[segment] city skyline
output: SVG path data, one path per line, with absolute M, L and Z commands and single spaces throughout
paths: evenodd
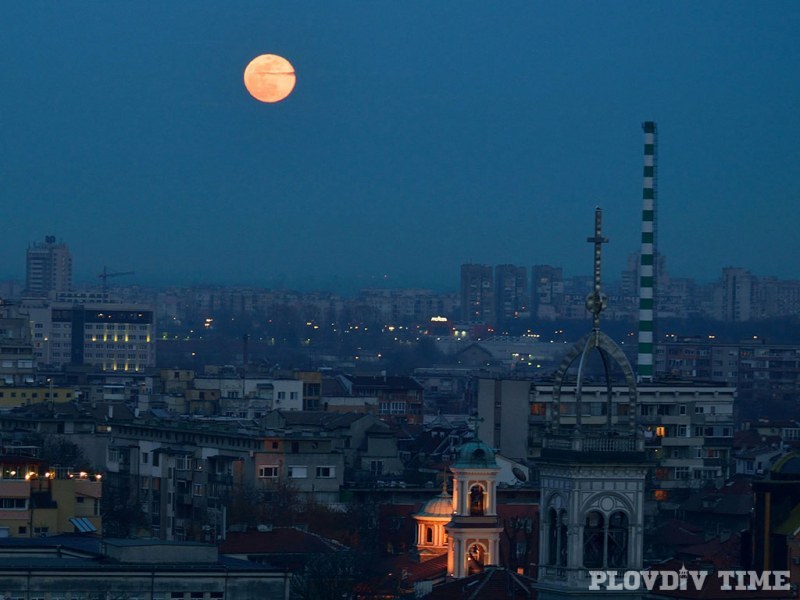
M 4 163 L 0 167 L 8 228 L 0 243 L 0 278 L 19 278 L 24 268 L 24 247 L 52 234 L 71 246 L 75 282 L 94 280 L 103 269 L 137 272 L 130 282 L 145 285 L 234 284 L 311 289 L 385 285 L 457 289 L 459 264 L 554 264 L 575 275 L 591 272 L 586 241 L 595 204 L 603 207 L 608 275 L 622 272 L 627 255 L 638 250 L 641 224 L 642 121 L 655 120 L 659 127 L 658 247 L 675 275 L 710 281 L 729 264 L 784 279 L 797 279 L 793 241 L 800 217 L 794 206 L 800 187 L 793 175 L 800 122 L 794 109 L 800 85 L 790 74 L 799 57 L 800 9 L 793 3 L 713 3 L 665 8 L 631 3 L 485 6 L 481 3 L 374 5 L 346 2 L 299 7 L 291 3 L 177 3 L 164 6 L 71 6 L 50 3 L 3 7 L 0 109 L 5 117 Z M 297 70 L 294 94 L 278 105 L 264 106 L 250 98 L 242 83 L 242 70 L 255 55 L 270 51 L 286 56 Z

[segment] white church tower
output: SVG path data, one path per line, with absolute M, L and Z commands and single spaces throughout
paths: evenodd
M 455 578 L 463 578 L 490 565 L 497 565 L 499 561 L 499 540 L 502 529 L 496 510 L 497 476 L 500 470 L 496 462 L 494 450 L 478 439 L 462 445 L 455 461 L 450 467 L 453 477 L 452 517 L 445 527 L 448 538 L 448 575 Z
M 595 235 L 587 240 L 594 244 L 594 288 L 587 298 L 587 308 L 594 316 L 594 328 L 571 348 L 563 360 L 554 380 L 552 412 L 549 431 L 542 440 L 542 453 L 538 462 L 541 488 L 540 564 L 537 588 L 539 600 L 595 600 L 599 597 L 636 599 L 642 596 L 641 592 L 590 590 L 590 570 L 642 570 L 643 506 L 648 465 L 645 459 L 643 436 L 638 432 L 636 421 L 638 396 L 635 375 L 626 357 L 616 343 L 600 330 L 600 315 L 608 301 L 600 289 L 601 244 L 607 242 L 601 232 L 601 210 L 595 212 Z M 581 399 L 585 365 L 592 350 L 599 352 L 605 374 L 607 392 L 604 396 Z M 613 395 L 611 368 L 616 364 L 622 372 L 629 388 L 628 402 L 618 402 Z M 564 385 L 568 369 L 577 359 L 578 365 L 575 384 Z

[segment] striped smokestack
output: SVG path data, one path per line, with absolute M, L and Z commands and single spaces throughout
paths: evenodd
M 639 382 L 652 382 L 654 375 L 654 345 L 655 283 L 655 220 L 656 198 L 656 124 L 652 121 L 643 122 L 644 138 L 643 203 L 639 298 L 639 322 L 637 371 Z

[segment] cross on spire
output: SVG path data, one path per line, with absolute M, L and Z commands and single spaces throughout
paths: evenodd
M 473 435 L 474 439 L 478 439 L 478 429 L 479 423 L 484 421 L 484 418 L 479 416 L 476 414 L 468 417 L 468 422 L 471 421 L 472 423 Z
M 586 307 L 593 315 L 594 329 L 599 329 L 600 319 L 600 314 L 606 305 L 607 299 L 601 291 L 601 273 L 602 251 L 602 244 L 608 243 L 608 238 L 602 237 L 602 209 L 596 206 L 595 213 L 595 225 L 594 236 L 587 238 L 587 242 L 594 244 L 594 285 L 593 290 L 588 296 L 586 300 Z

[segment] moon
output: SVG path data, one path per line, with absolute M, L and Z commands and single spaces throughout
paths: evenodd
M 288 60 L 280 56 L 271 54 L 265 54 L 256 57 L 248 64 L 244 72 L 244 85 L 254 99 L 267 103 L 276 103 L 286 98 L 293 91 L 296 81 L 295 69 Z

